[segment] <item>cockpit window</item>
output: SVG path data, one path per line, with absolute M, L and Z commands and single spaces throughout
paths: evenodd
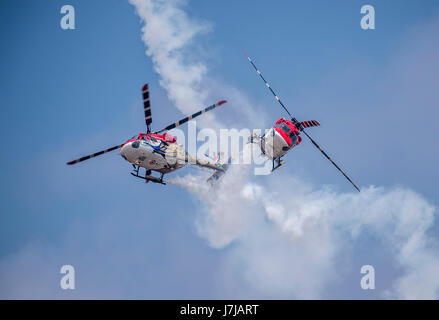
M 140 142 L 137 140 L 135 141 L 131 144 L 132 148 L 139 148 Z
M 283 123 L 279 125 L 279 126 L 277 127 L 281 129 L 288 135 L 291 130 L 285 123 Z
M 298 138 L 294 132 L 286 123 L 282 123 L 278 125 L 275 127 L 279 128 L 287 134 L 291 140 L 293 145 L 295 145 L 297 142 Z
M 154 137 L 150 136 L 150 138 L 153 142 L 157 142 L 157 141 Z
M 297 137 L 295 133 L 293 132 L 295 131 L 291 131 L 289 134 L 289 136 L 291 140 L 293 145 L 296 144 L 298 138 Z

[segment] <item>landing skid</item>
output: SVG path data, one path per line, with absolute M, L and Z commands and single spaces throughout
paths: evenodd
M 282 161 L 281 158 L 276 158 L 278 159 L 273 159 L 272 164 L 272 168 L 271 172 L 273 172 L 279 168 L 282 167 L 285 161 Z
M 165 185 L 167 184 L 163 181 L 164 174 L 162 173 L 161 173 L 159 178 L 151 175 L 151 170 L 146 170 L 146 172 L 144 176 L 140 175 L 139 172 L 140 166 L 135 167 L 133 164 L 134 169 L 131 173 L 132 176 L 142 179 L 144 179 L 146 183 L 150 182 L 157 183 Z

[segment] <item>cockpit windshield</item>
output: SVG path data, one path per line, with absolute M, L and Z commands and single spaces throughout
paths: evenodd
M 284 131 L 286 135 L 288 135 L 291 140 L 293 145 L 295 145 L 296 144 L 298 139 L 296 135 L 292 129 L 285 123 L 282 123 L 278 125 L 277 128 L 279 128 L 283 131 Z
M 285 133 L 286 134 L 288 135 L 291 130 L 285 123 L 280 123 L 282 124 L 278 125 L 278 128 L 282 129 Z
M 291 140 L 293 145 L 295 145 L 298 139 L 295 133 L 293 132 L 295 131 L 291 131 L 289 134 L 289 136 Z

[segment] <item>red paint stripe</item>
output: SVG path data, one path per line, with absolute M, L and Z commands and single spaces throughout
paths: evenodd
M 136 140 L 137 139 L 131 139 L 125 143 L 121 146 L 121 149 L 127 144 Z

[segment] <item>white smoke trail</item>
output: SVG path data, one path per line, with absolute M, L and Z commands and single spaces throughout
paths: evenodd
M 183 1 L 129 0 L 134 5 L 138 14 L 144 23 L 142 30 L 142 39 L 147 46 L 146 54 L 152 59 L 155 70 L 161 77 L 160 84 L 166 89 L 169 98 L 182 113 L 189 114 L 207 104 L 208 91 L 202 87 L 202 81 L 208 68 L 201 62 L 191 63 L 187 50 L 197 35 L 209 31 L 210 27 L 207 23 L 191 21 L 183 10 L 179 8 Z M 200 122 L 214 124 L 214 114 L 208 113 Z
M 212 190 L 206 183 L 206 176 L 189 175 L 175 178 L 171 182 L 184 187 L 198 198 L 202 204 L 196 224 L 199 235 L 206 239 L 213 248 L 223 248 L 234 242 L 228 253 L 227 264 L 223 265 L 224 280 L 219 286 L 228 297 L 245 298 L 251 297 L 274 298 L 315 298 L 323 296 L 326 288 L 334 282 L 334 275 L 340 266 L 339 260 L 346 255 L 348 260 L 352 258 L 347 247 L 365 234 L 370 234 L 379 241 L 382 246 L 391 252 L 393 261 L 403 272 L 384 293 L 387 297 L 436 299 L 439 294 L 439 257 L 434 248 L 434 239 L 428 236 L 428 230 L 433 226 L 436 209 L 416 192 L 402 188 L 387 189 L 374 187 L 364 188 L 361 193 L 341 193 L 328 189 L 315 189 L 305 182 L 284 174 L 281 181 L 275 177 L 266 177 L 266 185 L 255 184 L 247 168 L 234 165 Z M 142 29 L 144 41 L 156 70 L 162 78 L 161 84 L 168 92 L 169 98 L 185 113 L 191 112 L 201 104 L 205 104 L 210 91 L 201 85 L 207 69 L 204 63 L 189 63 L 185 51 L 197 35 L 209 29 L 208 24 L 192 21 L 180 7 L 181 1 L 130 0 L 145 24 Z M 210 114 L 207 123 L 218 124 Z M 246 97 L 239 92 L 235 89 L 235 97 Z
M 211 185 L 206 181 L 206 177 L 202 175 L 197 176 L 191 175 L 187 175 L 183 178 L 178 176 L 169 180 L 172 183 L 185 188 L 200 199 L 206 209 L 208 207 L 208 214 L 199 216 L 197 223 L 197 229 L 200 235 L 208 240 L 210 245 L 215 248 L 221 248 L 225 246 L 235 239 L 247 223 L 251 216 L 246 210 L 245 206 L 241 208 L 243 202 L 242 183 L 248 180 L 251 167 L 248 165 L 231 165 L 225 175 Z M 241 153 L 243 157 L 250 157 L 253 153 L 251 146 L 247 144 Z M 240 214 L 235 213 L 240 210 Z M 212 229 L 208 226 L 214 226 Z
M 187 15 L 181 8 L 187 1 L 175 0 L 168 1 L 160 0 L 129 0 L 135 7 L 137 13 L 143 22 L 142 31 L 142 38 L 147 48 L 146 53 L 152 60 L 155 70 L 161 77 L 160 84 L 168 92 L 168 97 L 182 113 L 189 114 L 199 110 L 201 106 L 206 106 L 223 99 L 230 100 L 226 106 L 230 114 L 239 114 L 239 116 L 230 116 L 232 123 L 236 118 L 247 119 L 259 128 L 263 127 L 263 109 L 255 111 L 255 105 L 251 105 L 249 99 L 237 89 L 206 75 L 208 69 L 201 56 L 202 48 L 195 46 L 195 38 L 210 31 L 212 27 L 208 23 L 191 19 Z M 215 117 L 215 113 L 208 113 L 196 120 L 203 125 L 207 125 L 211 128 L 216 129 L 224 128 L 223 124 Z
M 237 244 L 232 251 L 233 260 L 240 261 L 239 268 L 231 270 L 229 276 L 239 273 L 245 281 L 239 285 L 256 291 L 261 297 L 280 298 L 320 298 L 326 285 L 331 284 L 332 276 L 339 267 L 337 261 L 348 244 L 366 234 L 372 234 L 380 241 L 381 245 L 391 251 L 397 266 L 403 269 L 405 273 L 395 281 L 394 286 L 383 293 L 383 297 L 437 299 L 439 283 L 439 256 L 434 249 L 434 241 L 426 233 L 433 226 L 435 208 L 420 195 L 408 189 L 398 188 L 389 190 L 374 187 L 364 188 L 361 193 L 339 193 L 329 190 L 314 190 L 304 182 L 284 175 L 281 183 L 271 181 L 269 188 L 250 181 L 248 173 L 237 165 L 218 182 L 217 190 L 208 189 L 201 178 L 192 176 L 180 180 L 182 186 L 197 196 L 203 205 L 197 223 L 197 229 L 200 236 L 206 239 L 213 248 L 223 248 L 233 242 Z M 248 297 L 249 292 L 243 292 L 236 297 Z M 228 293 L 236 294 L 236 287 Z
M 356 240 L 366 233 L 374 234 L 392 253 L 397 265 L 405 270 L 405 274 L 394 282 L 394 287 L 383 292 L 383 297 L 398 298 L 419 298 L 434 299 L 438 297 L 439 281 L 439 256 L 434 249 L 434 240 L 426 234 L 434 223 L 435 208 L 420 195 L 408 189 L 396 188 L 388 190 L 371 186 L 363 189 L 361 193 L 340 193 L 327 189 L 316 190 L 303 181 L 284 175 L 281 184 L 271 179 L 268 187 L 252 182 L 250 166 L 234 165 L 221 180 L 217 181 L 214 191 L 205 181 L 205 176 L 189 176 L 174 178 L 177 183 L 198 197 L 203 206 L 197 221 L 197 229 L 200 236 L 206 239 L 213 248 L 223 248 L 234 242 L 239 243 L 233 254 L 246 266 L 230 272 L 239 272 L 249 281 L 245 284 L 266 297 L 318 298 L 332 279 L 327 275 L 336 274 L 337 258 L 349 242 Z M 251 156 L 252 149 L 248 144 L 243 151 L 244 158 Z

